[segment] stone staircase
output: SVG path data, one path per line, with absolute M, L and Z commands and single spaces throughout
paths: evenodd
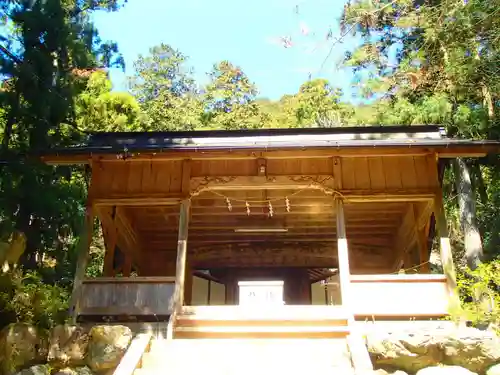
M 212 339 L 175 339 L 170 341 L 164 340 L 154 340 L 149 351 L 143 355 L 141 367 L 135 370 L 134 375 L 177 374 L 231 375 L 280 374 L 335 374 L 354 375 L 350 357 L 345 340 L 341 339 L 235 339 L 228 340 Z
M 177 317 L 172 341 L 162 338 L 155 339 L 144 354 L 134 375 L 177 374 L 231 375 L 280 374 L 295 374 L 323 373 L 349 375 L 354 375 L 351 355 L 347 338 L 349 334 L 348 317 L 342 310 L 330 307 L 290 306 L 280 309 L 265 310 L 261 308 L 254 310 L 225 306 L 211 307 L 185 307 Z
M 231 306 L 208 306 L 204 307 L 184 307 L 182 313 L 178 315 L 175 323 L 174 338 L 178 339 L 237 338 L 319 338 L 344 338 L 349 334 L 348 323 L 348 317 L 339 307 L 329 306 L 288 306 L 267 308 L 263 307 L 256 309 Z

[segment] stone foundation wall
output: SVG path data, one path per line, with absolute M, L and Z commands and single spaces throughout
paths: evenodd
M 133 331 L 128 327 L 121 325 L 96 325 L 91 327 L 64 325 L 58 326 L 47 332 L 40 331 L 28 324 L 11 324 L 3 329 L 0 333 L 0 375 L 12 375 L 16 374 L 25 375 L 107 375 L 113 372 L 128 348 L 133 336 Z

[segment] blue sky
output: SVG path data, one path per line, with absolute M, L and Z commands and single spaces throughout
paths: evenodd
M 351 77 L 350 71 L 338 71 L 336 64 L 346 49 L 352 48 L 355 42 L 352 38 L 346 38 L 343 43 L 336 43 L 330 56 L 326 59 L 333 42 L 325 39 L 330 27 L 334 38 L 340 35 L 338 21 L 344 4 L 342 0 L 257 0 L 251 1 L 233 0 L 129 0 L 123 9 L 115 13 L 97 13 L 94 19 L 103 40 L 116 40 L 127 64 L 126 74 L 116 70 L 110 72 L 115 90 L 126 90 L 126 75 L 133 74 L 133 63 L 139 54 L 147 54 L 150 47 L 162 43 L 169 44 L 189 57 L 189 64 L 193 67 L 197 81 L 204 84 L 207 80 L 207 73 L 215 62 L 227 60 L 239 66 L 259 88 L 260 96 L 278 100 L 283 94 L 295 93 L 311 72 L 313 78 L 324 77 L 337 87 L 341 87 L 349 96 Z M 285 48 L 278 43 L 281 36 L 291 36 L 293 47 Z M 301 23 L 309 29 L 309 35 L 304 35 L 301 31 Z

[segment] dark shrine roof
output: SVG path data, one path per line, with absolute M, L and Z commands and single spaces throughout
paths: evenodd
M 414 147 L 437 148 L 448 148 L 468 146 L 483 150 L 487 153 L 493 152 L 498 153 L 500 149 L 500 141 L 476 141 L 450 138 L 446 137 L 443 128 L 433 125 L 417 125 L 415 126 L 377 126 L 355 127 L 316 128 L 266 129 L 224 130 L 180 131 L 158 132 L 99 132 L 90 134 L 85 142 L 78 145 L 43 151 L 40 156 L 56 156 L 134 153 L 158 153 L 178 150 L 195 152 L 200 151 L 230 151 L 259 149 L 264 150 L 279 150 L 313 148 L 379 148 L 390 147 L 403 148 Z

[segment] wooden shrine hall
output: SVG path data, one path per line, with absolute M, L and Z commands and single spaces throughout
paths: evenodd
M 47 152 L 41 157 L 48 164 L 86 164 L 91 170 L 86 219 L 87 240 L 82 242 L 73 295 L 74 313 L 80 320 L 106 316 L 121 319 L 128 317 L 153 321 L 182 315 L 186 311 L 222 312 L 230 306 L 279 306 L 285 311 L 287 306 L 322 311 L 330 306 L 342 306 L 356 321 L 368 318 L 385 319 L 438 318 L 447 315 L 450 302 L 455 300 L 455 276 L 440 183 L 440 170 L 447 159 L 459 157 L 482 157 L 499 152 L 499 142 L 450 139 L 437 126 L 373 127 L 138 133 L 95 133 L 86 144 Z M 84 277 L 92 225 L 97 218 L 102 227 L 106 248 L 103 277 L 91 279 Z M 431 274 L 429 264 L 430 251 L 434 236 L 438 236 L 444 274 Z

